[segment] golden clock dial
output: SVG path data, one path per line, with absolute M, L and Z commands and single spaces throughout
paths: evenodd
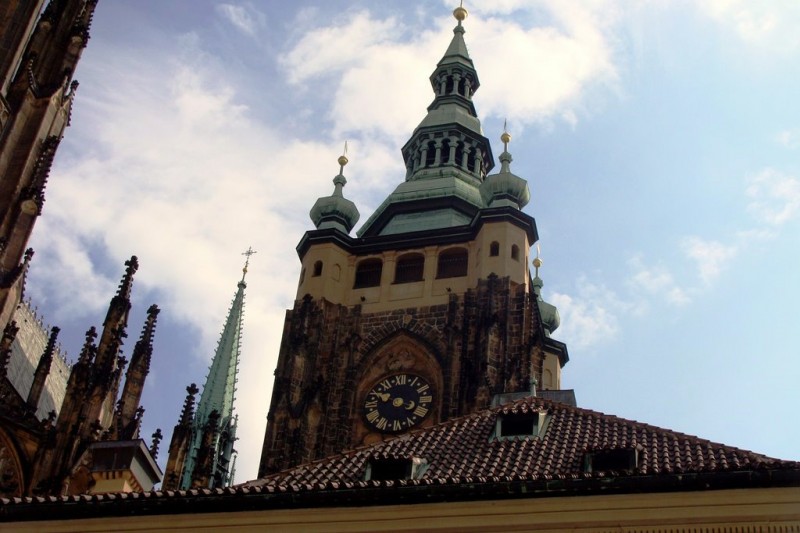
M 407 430 L 417 425 L 425 419 L 430 412 L 433 399 L 431 387 L 427 381 L 418 375 L 403 373 L 398 373 L 383 378 L 373 386 L 367 394 L 364 401 L 364 415 L 367 425 L 381 432 L 396 433 Z

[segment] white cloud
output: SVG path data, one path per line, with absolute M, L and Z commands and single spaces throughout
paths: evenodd
M 107 57 L 82 68 L 83 89 L 73 119 L 82 126 L 70 130 L 59 155 L 57 177 L 49 183 L 44 217 L 39 221 L 32 245 L 47 256 L 35 258 L 37 298 L 48 298 L 58 315 L 103 311 L 113 293 L 122 271 L 122 261 L 135 252 L 141 265 L 136 277 L 136 295 L 156 301 L 170 319 L 191 326 L 185 329 L 200 333 L 182 341 L 197 351 L 177 354 L 193 367 L 192 359 L 210 360 L 243 265 L 241 253 L 251 245 L 259 252 L 250 263 L 244 339 L 237 396 L 240 438 L 238 471 L 242 477 L 255 477 L 285 310 L 293 304 L 300 260 L 291 252 L 310 223 L 307 212 L 318 196 L 330 195 L 341 145 L 320 138 L 303 140 L 290 137 L 278 122 L 268 126 L 254 121 L 226 76 L 225 65 L 204 53 L 192 35 L 181 40 L 182 50 L 177 54 L 154 53 L 146 58 L 127 56 L 125 49 L 97 49 L 96 53 Z M 349 181 L 359 186 L 344 190 L 367 196 L 380 181 L 381 171 L 400 158 L 377 146 L 355 142 L 351 145 L 352 172 L 346 169 Z M 182 388 L 181 377 L 158 375 L 156 366 L 150 378 Z M 114 272 L 106 276 L 97 272 L 95 258 L 108 258 Z M 171 406 L 176 417 L 181 405 Z
M 661 297 L 669 303 L 675 305 L 685 305 L 691 301 L 688 289 L 678 286 L 671 272 L 662 265 L 646 266 L 640 256 L 634 256 L 629 262 L 629 266 L 633 271 L 630 280 L 634 292 L 643 294 L 647 297 Z
M 716 21 L 729 27 L 733 30 L 744 40 L 749 43 L 767 47 L 773 51 L 790 52 L 800 47 L 800 4 L 794 0 L 772 0 L 768 2 L 754 2 L 750 0 L 704 0 L 694 3 L 698 8 Z
M 781 145 L 789 149 L 793 149 L 800 148 L 800 130 L 796 129 L 788 129 L 780 131 L 776 136 L 775 140 Z
M 572 348 L 584 349 L 612 340 L 618 335 L 620 329 L 617 315 L 627 307 L 619 299 L 615 293 L 604 286 L 592 284 L 584 279 L 579 279 L 574 296 L 557 292 L 546 298 L 551 303 L 558 308 L 561 319 L 561 325 L 555 334 L 558 339 L 566 343 Z
M 698 275 L 703 283 L 707 285 L 715 281 L 724 268 L 725 264 L 731 260 L 737 253 L 737 247 L 732 245 L 726 245 L 718 241 L 702 239 L 696 236 L 691 236 L 684 239 L 682 243 L 682 248 L 686 256 L 694 261 L 698 271 Z
M 800 180 L 771 168 L 767 168 L 750 178 L 746 193 L 750 200 L 748 211 L 754 215 L 759 222 L 773 226 L 780 226 L 795 218 L 800 211 Z
M 330 118 L 338 132 L 365 131 L 388 135 L 394 143 L 411 131 L 422 118 L 421 113 L 433 97 L 429 82 L 418 73 L 431 71 L 452 38 L 448 30 L 454 26 L 453 19 L 440 19 L 436 28 L 412 34 L 394 18 L 381 19 L 362 11 L 309 31 L 281 60 L 289 80 L 332 100 Z M 475 98 L 481 116 L 509 117 L 522 124 L 552 117 L 561 118 L 574 126 L 582 96 L 587 88 L 596 84 L 614 85 L 616 78 L 611 47 L 604 33 L 614 21 L 607 11 L 550 2 L 542 5 L 513 5 L 514 9 L 547 9 L 556 26 L 533 26 L 514 21 L 485 17 L 467 20 L 465 37 L 471 50 L 480 50 L 480 56 L 473 56 L 479 76 L 493 81 L 481 86 Z
M 221 14 L 232 24 L 242 32 L 251 36 L 254 36 L 259 28 L 263 27 L 264 23 L 264 16 L 250 4 L 244 5 L 238 5 L 223 3 L 216 6 L 217 11 Z

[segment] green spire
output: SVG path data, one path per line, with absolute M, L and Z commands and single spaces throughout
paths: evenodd
M 489 141 L 484 137 L 472 98 L 480 83 L 464 39 L 465 29 L 462 24 L 467 15 L 466 9 L 459 7 L 452 13 L 458 22 L 453 31 L 453 38 L 429 79 L 435 96 L 425 116 L 401 150 L 406 168 L 406 179 L 378 208 L 358 232 L 360 237 L 394 234 L 468 225 L 477 211 L 486 207 L 480 188 L 483 181 L 495 164 Z
M 233 445 L 236 439 L 236 418 L 233 412 L 241 342 L 244 301 L 245 280 L 250 256 L 256 252 L 251 249 L 244 253 L 247 257 L 242 276 L 232 303 L 196 409 L 196 414 L 193 422 L 191 447 L 184 466 L 181 487 L 185 489 L 191 486 L 200 447 L 202 443 L 204 430 L 214 411 L 218 415 L 217 430 L 213 439 L 214 452 L 211 472 L 206 473 L 210 480 L 210 488 L 229 486 L 232 480 L 232 456 L 235 452 Z

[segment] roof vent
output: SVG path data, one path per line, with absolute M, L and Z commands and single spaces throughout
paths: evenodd
M 619 471 L 634 470 L 638 468 L 640 459 L 640 445 L 632 448 L 624 448 L 597 450 L 585 453 L 584 459 L 584 468 L 586 472 L 609 471 Z
M 365 474 L 365 481 L 373 480 L 377 481 L 418 479 L 424 474 L 428 467 L 428 463 L 425 459 L 416 457 L 373 457 L 367 463 Z

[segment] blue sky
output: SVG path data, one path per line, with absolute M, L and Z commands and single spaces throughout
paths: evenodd
M 800 405 L 800 325 L 798 320 L 800 243 L 800 63 L 800 5 L 793 1 L 624 1 L 488 0 L 467 3 L 466 40 L 482 82 L 474 100 L 485 132 L 499 154 L 503 120 L 508 119 L 514 172 L 528 180 L 533 198 L 525 210 L 536 218 L 540 236 L 545 298 L 559 307 L 563 325 L 553 336 L 568 343 L 571 359 L 563 374 L 563 387 L 575 389 L 579 405 L 782 458 L 800 459 L 796 410 Z M 189 382 L 202 383 L 238 281 L 248 245 L 258 251 L 250 265 L 237 407 L 240 417 L 237 481 L 255 478 L 285 310 L 291 308 L 300 267 L 293 247 L 312 225 L 307 213 L 317 197 L 330 194 L 344 140 L 349 140 L 346 196 L 357 203 L 364 219 L 405 176 L 400 150 L 433 98 L 427 79 L 452 36 L 451 2 L 241 2 L 117 0 L 98 4 L 90 42 L 75 77 L 81 82 L 72 118 L 48 184 L 47 201 L 32 242 L 36 251 L 27 291 L 49 322 L 63 326 L 62 341 L 74 359 L 89 325 L 99 326 L 128 256 L 139 256 L 127 353 L 132 347 L 150 302 L 161 305 L 153 364 L 145 391 L 144 435 L 164 429 L 161 464 Z

